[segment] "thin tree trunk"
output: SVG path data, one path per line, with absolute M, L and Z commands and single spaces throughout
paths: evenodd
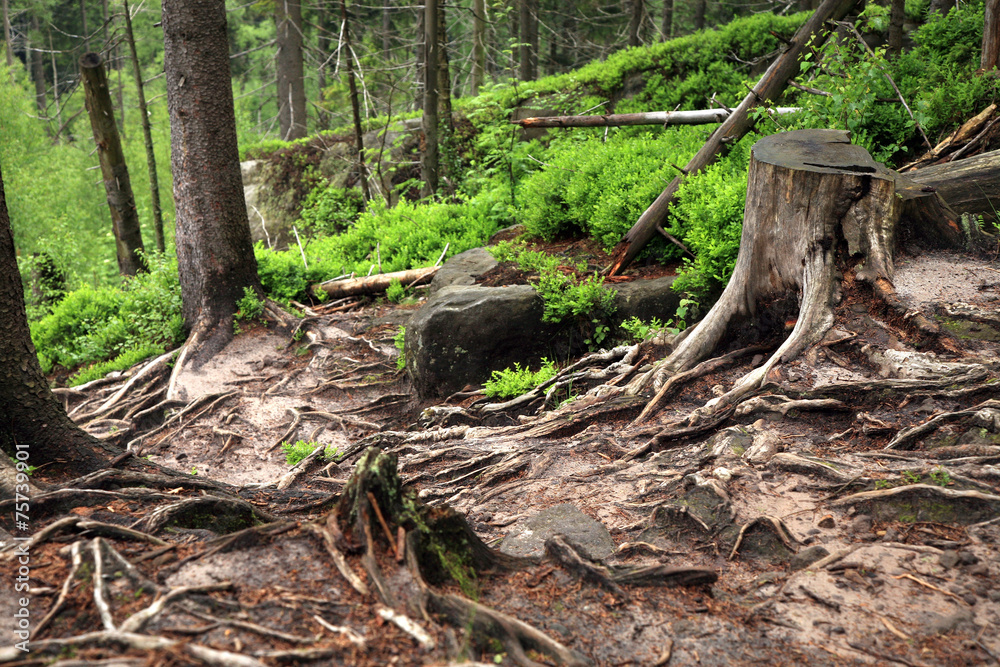
M 282 140 L 289 141 L 307 136 L 306 101 L 303 72 L 303 40 L 301 6 L 298 0 L 277 0 L 275 7 L 275 18 L 277 29 L 277 90 L 279 110 L 279 127 Z
M 890 17 L 887 42 L 887 56 L 891 59 L 898 57 L 902 51 L 904 20 L 905 22 L 905 0 L 890 0 Z
M 247 214 L 239 161 L 232 90 L 225 4 L 220 0 L 163 0 L 164 65 L 171 133 L 171 157 L 176 208 L 176 243 L 184 316 L 191 334 L 175 370 L 187 366 L 199 368 L 233 337 L 233 317 L 246 289 L 262 295 Z
M 2 4 L 4 36 L 6 59 L 8 69 L 13 68 L 12 33 L 9 12 L 9 0 L 3 0 Z
M 984 29 L 983 33 L 980 70 L 984 72 L 992 71 L 997 68 L 1000 57 L 1000 0 L 986 0 L 984 15 Z
M 350 24 L 345 0 L 340 1 L 343 30 L 342 53 L 343 53 L 346 73 L 348 79 L 355 141 L 356 160 L 358 165 L 359 181 L 365 203 L 371 198 L 368 182 L 368 176 L 365 164 L 364 153 L 363 133 L 360 114 L 360 107 L 353 67 L 353 57 L 350 36 Z
M 126 35 L 137 91 L 137 96 L 145 147 L 148 170 L 152 209 L 155 244 L 158 252 L 163 253 L 165 249 L 162 212 L 155 154 L 143 85 L 141 69 L 137 54 L 129 9 L 128 0 L 123 0 L 123 8 L 125 20 Z
M 643 125 L 699 125 L 723 122 L 731 115 L 731 111 L 726 109 L 708 109 L 702 110 L 645 112 L 628 114 L 587 115 L 583 116 L 559 116 L 531 117 L 510 122 L 526 128 L 577 127 L 613 127 Z M 801 111 L 800 107 L 777 107 L 770 110 L 775 114 L 787 114 Z
M 392 0 L 383 0 L 382 17 L 382 43 L 383 59 L 387 62 L 391 61 L 392 35 Z
M 422 110 L 424 105 L 426 77 L 425 72 L 427 59 L 426 48 L 426 28 L 425 23 L 426 11 L 425 7 L 417 11 L 416 30 L 418 37 L 417 42 L 415 47 L 416 77 L 415 93 L 413 97 L 413 106 L 414 110 Z
M 443 119 L 446 132 L 450 133 L 453 128 L 451 78 L 449 56 L 447 47 L 448 39 L 446 9 L 443 3 L 438 6 L 438 64 L 439 72 L 438 76 L 439 92 L 439 121 Z
M 680 176 L 676 177 L 648 208 L 612 251 L 612 264 L 608 273 L 615 276 L 634 259 L 666 219 L 670 207 L 685 176 L 700 172 L 721 157 L 754 126 L 749 111 L 760 103 L 776 99 L 784 89 L 790 79 L 799 73 L 799 60 L 807 46 L 817 50 L 826 40 L 828 33 L 823 27 L 828 19 L 841 20 L 858 0 L 824 0 L 823 4 L 794 35 L 786 52 L 775 60 L 752 90 L 722 125 L 713 132 L 709 139 L 688 163 Z
M 663 6 L 661 22 L 661 41 L 667 41 L 672 38 L 673 28 L 674 0 L 663 0 Z
M 424 31 L 425 50 L 424 57 L 424 92 L 422 126 L 425 138 L 425 147 L 422 157 L 421 170 L 424 183 L 423 196 L 431 196 L 437 192 L 439 176 L 438 118 L 438 107 L 439 85 L 437 80 L 439 71 L 438 65 L 438 0 L 425 0 Z
M 0 448 L 1 456 L 10 456 L 23 465 L 20 470 L 26 473 L 26 466 L 54 465 L 46 471 L 50 473 L 68 472 L 78 475 L 100 469 L 117 453 L 84 432 L 72 423 L 49 388 L 49 383 L 42 373 L 28 327 L 21 280 L 18 269 L 2 179 L 0 174 Z
M 707 5 L 707 0 L 695 0 L 694 7 L 694 15 L 693 19 L 694 23 L 694 27 L 696 31 L 704 29 L 706 21 Z
M 115 236 L 119 273 L 130 276 L 146 269 L 142 257 L 143 245 L 138 217 L 127 168 L 114 118 L 114 110 L 111 100 L 104 65 L 99 54 L 87 53 L 80 60 L 81 77 L 84 87 L 87 108 L 97 149 Z
M 84 44 L 85 52 L 91 52 L 91 47 L 87 17 L 86 4 L 86 0 L 79 0 L 79 6 L 81 17 L 81 22 L 82 32 L 84 39 Z
M 478 95 L 480 87 L 485 83 L 485 51 L 486 13 L 485 0 L 473 0 L 473 54 L 471 90 L 473 96 Z
M 639 33 L 644 9 L 644 0 L 630 0 L 631 8 L 631 12 L 628 33 L 628 46 L 633 47 L 640 45 Z
M 37 44 L 29 43 L 28 48 L 30 56 L 31 72 L 35 90 L 36 107 L 40 117 L 48 119 L 46 86 L 42 51 Z M 37 38 L 40 34 L 40 27 L 37 15 L 32 17 L 32 35 Z
M 520 0 L 519 9 L 519 34 L 520 46 L 519 79 L 523 81 L 531 81 L 537 79 L 538 47 L 537 0 Z
M 51 32 L 51 28 L 47 30 L 53 81 L 53 97 L 56 110 L 56 116 L 58 127 L 55 137 L 58 140 L 58 135 L 63 125 L 61 109 L 61 102 L 59 90 L 59 82 L 57 65 Z

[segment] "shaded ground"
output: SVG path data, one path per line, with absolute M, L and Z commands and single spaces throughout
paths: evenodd
M 933 316 L 958 336 L 918 350 L 912 332 L 863 294 L 849 292 L 830 337 L 780 371 L 766 391 L 716 422 L 665 431 L 761 361 L 754 354 L 679 387 L 650 422 L 632 425 L 648 396 L 600 401 L 583 379 L 573 386 L 578 400 L 537 416 L 529 404 L 496 410 L 474 393 L 450 405 L 427 406 L 411 396 L 406 375 L 396 370 L 393 336 L 410 311 L 383 305 L 332 304 L 304 321 L 297 333 L 257 328 L 237 338 L 201 374 L 183 377 L 165 423 L 144 412 L 166 392 L 162 379 L 108 412 L 97 409 L 127 378 L 66 395 L 69 409 L 87 428 L 169 468 L 198 474 L 185 483 L 109 477 L 101 497 L 79 495 L 62 504 L 33 498 L 35 530 L 64 515 L 77 520 L 31 545 L 32 654 L 0 650 L 0 661 L 116 658 L 115 664 L 443 664 L 460 659 L 500 664 L 552 664 L 553 656 L 530 646 L 522 658 L 516 648 L 420 607 L 410 570 L 394 558 L 396 524 L 369 536 L 391 595 L 359 593 L 336 564 L 335 551 L 370 589 L 372 565 L 349 549 L 366 538 L 352 532 L 332 550 L 320 531 L 364 448 L 373 444 L 397 455 L 403 484 L 432 506 L 446 503 L 466 516 L 477 535 L 493 547 L 521 536 L 538 512 L 569 503 L 605 526 L 610 537 L 609 568 L 643 565 L 712 569 L 719 577 L 711 586 L 601 585 L 549 557 L 513 573 L 487 573 L 460 581 L 430 577 L 434 590 L 465 595 L 534 627 L 599 665 L 866 664 L 947 665 L 1000 663 L 1000 404 L 997 397 L 998 265 L 954 255 L 927 254 L 902 260 L 895 285 L 909 307 Z M 290 470 L 279 444 L 300 439 L 338 447 L 339 462 L 316 458 Z M 225 482 L 246 507 L 197 506 L 197 511 L 179 512 L 178 503 L 204 502 L 227 489 L 203 486 L 210 480 Z M 0 634 L 13 637 L 14 580 L 0 581 Z M 637 347 L 631 376 L 662 355 L 669 340 Z M 169 593 L 176 598 L 143 623 L 134 615 Z M 388 606 L 420 626 L 427 636 L 386 619 Z M 927 423 L 933 426 L 900 442 L 908 427 Z M 70 640 L 105 627 L 102 640 Z M 38 629 L 61 597 L 61 611 Z M 838 404 L 787 403 L 834 398 Z M 142 531 L 128 537 L 114 526 Z

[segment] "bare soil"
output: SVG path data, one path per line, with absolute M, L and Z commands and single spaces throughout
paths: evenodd
M 108 483 L 99 503 L 84 495 L 49 516 L 36 498 L 36 531 L 63 516 L 142 531 L 134 536 L 79 522 L 32 544 L 31 601 L 33 629 L 62 600 L 61 609 L 32 639 L 32 654 L 0 650 L 0 661 L 40 665 L 59 656 L 114 665 L 263 664 L 439 665 L 462 661 L 496 664 L 557 664 L 552 654 L 528 645 L 527 653 L 425 609 L 402 593 L 413 588 L 412 576 L 378 524 L 369 539 L 392 600 L 379 593 L 362 557 L 346 550 L 346 566 L 372 589 L 363 596 L 345 577 L 312 525 L 324 525 L 360 455 L 372 444 L 396 455 L 403 486 L 432 506 L 446 504 L 462 513 L 481 540 L 496 548 L 542 509 L 569 502 L 607 527 L 616 548 L 603 567 L 655 565 L 709 568 L 719 575 L 715 584 L 692 586 L 623 585 L 616 593 L 549 557 L 512 573 L 481 573 L 469 580 L 431 579 L 434 590 L 466 596 L 529 625 L 596 665 L 884 665 L 975 665 L 1000 663 L 1000 504 L 1000 424 L 990 428 L 999 359 L 996 341 L 943 334 L 960 355 L 937 346 L 934 368 L 912 377 L 885 352 L 916 354 L 914 334 L 862 293 L 848 290 L 831 337 L 779 371 L 758 409 L 732 412 L 716 423 L 671 429 L 761 361 L 754 354 L 679 387 L 649 422 L 633 424 L 648 397 L 620 397 L 612 410 L 583 379 L 572 387 L 576 400 L 537 415 L 533 405 L 489 412 L 481 395 L 471 392 L 436 406 L 418 401 L 397 364 L 392 338 L 413 308 L 352 302 L 329 305 L 306 318 L 297 332 L 262 327 L 243 333 L 198 373 L 181 376 L 171 420 L 157 426 L 119 412 L 82 422 L 87 429 L 163 466 L 191 475 L 187 484 Z M 895 286 L 910 308 L 935 316 L 946 303 L 965 302 L 995 313 L 1000 279 L 997 264 L 956 255 L 924 254 L 901 261 Z M 233 529 L 222 529 L 211 512 L 154 523 L 155 511 L 226 492 L 262 513 Z M 342 459 L 308 461 L 292 479 L 280 444 L 298 439 L 336 446 Z M 126 378 L 89 389 L 67 406 L 79 417 L 123 385 Z M 0 634 L 11 637 L 15 595 L 10 577 L 0 580 Z M 93 567 L 119 561 L 85 555 L 109 547 L 135 568 L 118 565 L 98 592 Z M 904 448 L 885 449 L 901 432 L 944 415 L 939 424 Z M 780 410 L 781 399 L 835 397 L 842 406 Z M 177 597 L 140 626 L 126 619 L 169 594 Z M 644 343 L 634 373 L 663 354 L 657 343 Z M 795 570 L 792 558 L 820 546 L 828 555 Z M 407 617 L 427 635 L 385 619 L 386 606 Z M 921 502 L 890 495 L 912 490 L 927 494 Z M 130 638 L 111 638 L 112 629 L 136 628 Z M 974 500 L 933 495 L 978 492 Z M 982 373 L 966 383 L 967 367 Z M 103 640 L 85 639 L 104 627 Z M 221 482 L 217 490 L 191 484 Z

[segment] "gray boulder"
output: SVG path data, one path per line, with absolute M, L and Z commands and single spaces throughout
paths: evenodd
M 489 378 L 493 370 L 501 370 L 517 362 L 523 365 L 546 355 L 551 341 L 559 332 L 558 326 L 542 322 L 543 303 L 533 288 L 525 284 L 506 287 L 451 286 L 440 289 L 412 318 L 406 330 L 404 355 L 414 387 L 421 397 L 447 396 L 469 384 L 480 384 Z
M 475 278 L 497 266 L 498 262 L 483 248 L 474 248 L 454 256 L 447 261 L 436 273 L 429 288 L 429 296 L 433 296 L 442 288 L 454 285 L 470 286 L 475 284 Z

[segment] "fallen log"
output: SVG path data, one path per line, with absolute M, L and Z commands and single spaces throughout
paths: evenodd
M 909 179 L 924 186 L 931 187 L 957 212 L 983 216 L 984 220 L 996 223 L 1000 221 L 1000 151 L 992 151 L 975 156 L 938 165 L 929 166 L 905 173 Z
M 725 121 L 732 113 L 731 109 L 720 108 L 699 110 L 647 112 L 641 113 L 570 116 L 531 117 L 518 120 L 512 120 L 511 123 L 526 128 L 606 127 L 645 125 L 696 125 L 718 123 Z M 770 111 L 776 114 L 787 114 L 799 111 L 799 107 L 778 107 Z
M 394 280 L 405 286 L 412 286 L 429 282 L 440 267 L 435 266 L 431 267 L 375 275 L 367 277 L 342 280 L 332 280 L 317 284 L 311 287 L 315 295 L 320 291 L 324 292 L 328 298 L 340 298 L 349 296 L 373 294 L 385 292 Z
M 664 224 L 678 189 L 686 176 L 700 172 L 721 157 L 754 126 L 749 112 L 760 104 L 777 99 L 792 78 L 800 73 L 799 61 L 808 49 L 820 49 L 830 31 L 824 26 L 827 20 L 841 20 L 856 4 L 858 0 L 824 0 L 807 22 L 801 26 L 790 41 L 787 50 L 775 60 L 751 91 L 723 124 L 715 130 L 704 145 L 685 167 L 682 174 L 675 178 L 643 214 L 612 251 L 612 263 L 607 271 L 610 276 L 617 275 L 633 260 Z

